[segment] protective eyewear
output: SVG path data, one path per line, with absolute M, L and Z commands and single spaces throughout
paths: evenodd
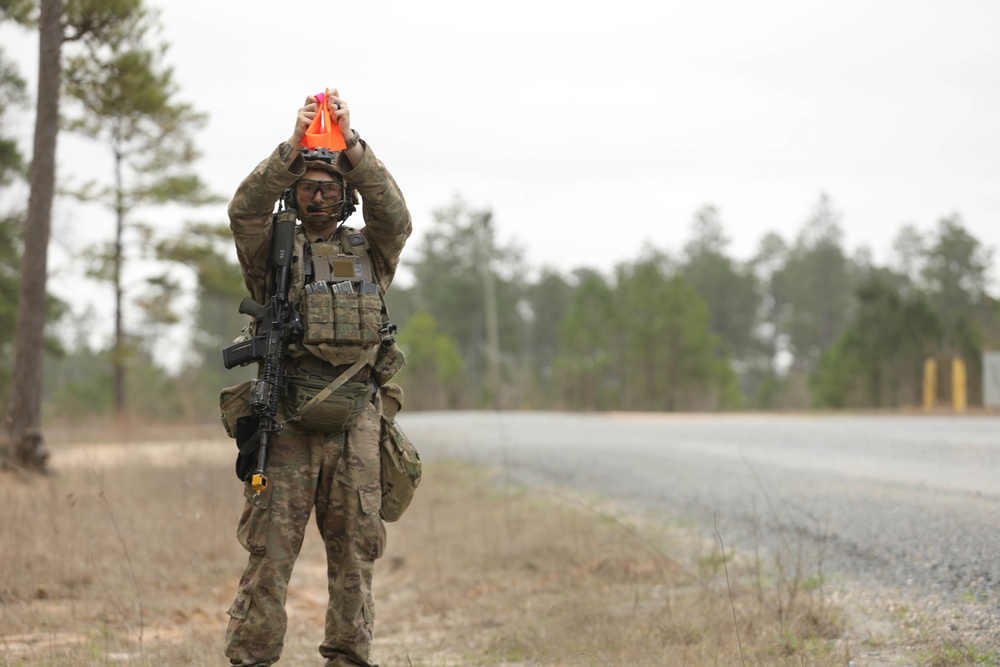
M 329 199 L 339 197 L 342 189 L 340 183 L 330 181 L 300 180 L 297 184 L 297 188 L 299 193 L 308 197 L 313 197 L 318 190 L 324 199 Z

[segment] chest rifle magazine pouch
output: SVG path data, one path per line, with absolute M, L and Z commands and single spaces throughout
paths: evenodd
M 306 343 L 314 344 L 327 343 L 370 346 L 381 339 L 380 331 L 382 324 L 382 303 L 378 294 L 349 292 L 331 292 L 328 287 L 323 287 L 318 290 L 308 290 L 304 296 L 305 332 L 304 339 Z M 362 283 L 362 287 L 375 284 L 371 283 Z
M 333 295 L 327 292 L 306 293 L 304 300 L 305 309 L 305 341 L 309 343 L 320 343 L 334 340 L 334 320 Z
M 360 324 L 359 299 L 358 295 L 354 293 L 334 293 L 333 297 L 334 325 L 334 340 L 339 342 L 360 343 L 362 339 Z
M 359 295 L 358 306 L 361 342 L 367 346 L 380 340 L 380 330 L 382 323 L 382 304 L 379 296 L 371 293 L 363 293 Z

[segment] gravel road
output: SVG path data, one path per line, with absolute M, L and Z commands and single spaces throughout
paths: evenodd
M 716 521 L 728 547 L 752 551 L 758 539 L 767 548 L 807 546 L 806 560 L 827 573 L 868 587 L 901 590 L 943 606 L 977 602 L 975 624 L 1000 646 L 1000 416 L 824 416 L 576 414 L 556 413 L 472 412 L 403 414 L 399 419 L 426 459 L 461 458 L 501 465 L 517 480 L 532 484 L 573 488 L 622 501 L 635 510 L 711 527 Z

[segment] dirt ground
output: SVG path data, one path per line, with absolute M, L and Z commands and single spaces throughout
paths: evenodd
M 389 547 L 376 569 L 377 615 L 375 657 L 382 666 L 541 665 L 929 665 L 999 664 L 997 656 L 959 646 L 950 655 L 927 628 L 932 626 L 889 601 L 872 603 L 866 612 L 845 608 L 831 584 L 808 572 L 791 579 L 776 572 L 763 555 L 723 552 L 716 535 L 700 535 L 682 524 L 665 525 L 629 515 L 601 499 L 579 497 L 562 490 L 529 490 L 509 484 L 500 472 L 454 463 L 429 464 L 415 502 L 400 522 L 388 525 Z M 5 510 L 0 516 L 0 665 L 222 665 L 226 614 L 246 557 L 235 539 L 235 524 L 242 503 L 241 486 L 232 471 L 233 442 L 191 433 L 182 439 L 147 442 L 56 443 L 51 461 L 56 474 L 39 480 L 5 474 L 0 495 Z M 281 665 L 317 665 L 326 605 L 326 567 L 318 533 L 310 530 L 291 583 L 288 604 L 289 627 Z

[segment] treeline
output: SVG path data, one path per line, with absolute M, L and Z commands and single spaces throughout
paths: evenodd
M 433 212 L 433 224 L 403 252 L 407 282 L 391 289 L 387 300 L 409 363 L 398 378 L 407 391 L 407 409 L 703 410 L 829 408 L 893 408 L 920 404 L 924 359 L 963 357 L 968 370 L 970 404 L 981 403 L 982 349 L 1000 348 L 1000 306 L 987 289 L 994 258 L 954 214 L 929 229 L 901 226 L 891 259 L 881 267 L 865 251 L 847 251 L 834 202 L 821 195 L 794 238 L 766 234 L 749 260 L 733 258 L 719 212 L 710 205 L 695 212 L 684 248 L 651 250 L 608 271 L 585 266 L 568 273 L 528 265 L 517 243 L 500 243 L 490 210 L 478 210 L 457 199 Z M 8 410 L 16 324 L 23 309 L 44 310 L 45 337 L 44 413 L 47 419 L 79 420 L 88 417 L 204 421 L 217 420 L 219 388 L 238 382 L 253 370 L 224 371 L 220 352 L 247 323 L 235 310 L 245 291 L 221 204 L 196 175 L 193 133 L 206 118 L 184 103 L 155 36 L 156 16 L 138 0 L 88 0 L 65 5 L 60 16 L 62 95 L 66 103 L 60 127 L 89 136 L 115 160 L 110 174 L 93 174 L 90 165 L 60 164 L 63 196 L 104 205 L 115 236 L 80 253 L 84 274 L 107 285 L 114 298 L 114 327 L 106 343 L 92 347 L 93 318 L 52 297 L 18 304 L 23 265 L 38 266 L 38 257 L 25 258 L 25 239 L 34 229 L 22 202 L 29 162 L 19 151 L 26 138 L 9 136 L 3 121 L 10 108 L 27 104 L 26 85 L 15 65 L 0 48 L 0 408 Z M 137 211 L 168 203 L 198 205 L 214 202 L 212 223 L 189 223 L 180 235 L 140 223 Z M 43 17 L 36 2 L 0 2 L 0 18 L 35 29 Z M 189 333 L 166 362 L 160 342 L 180 325 Z M 181 271 L 194 275 L 195 295 L 185 293 Z M 149 268 L 140 280 L 125 277 L 133 267 Z M 80 186 L 72 175 L 95 177 Z M 185 316 L 177 304 L 196 304 Z
M 415 284 L 390 292 L 390 302 L 409 361 L 402 380 L 410 391 L 410 406 L 421 408 L 481 407 L 589 410 L 690 410 L 836 408 L 893 408 L 920 405 L 924 359 L 962 357 L 968 368 L 970 404 L 981 403 L 982 349 L 1000 346 L 1000 305 L 987 291 L 992 255 L 964 226 L 958 215 L 947 217 L 926 233 L 909 224 L 898 231 L 890 264 L 879 267 L 867 251 L 846 252 L 839 213 L 829 198 L 822 194 L 793 240 L 767 233 L 748 262 L 732 258 L 719 210 L 707 205 L 693 215 L 688 243 L 676 254 L 654 249 L 606 274 L 584 267 L 565 276 L 551 270 L 531 271 L 517 247 L 497 244 L 489 211 L 473 211 L 458 201 L 435 212 L 435 226 L 416 248 L 407 249 Z
M 954 215 L 924 233 L 909 225 L 899 229 L 890 266 L 877 266 L 866 252 L 846 253 L 839 218 L 830 199 L 822 195 L 794 240 L 766 234 L 753 258 L 741 262 L 728 254 L 724 225 L 717 210 L 707 205 L 694 215 L 687 244 L 677 254 L 655 249 L 606 273 L 584 267 L 567 274 L 527 266 L 518 246 L 498 242 L 490 210 L 476 210 L 457 200 L 433 213 L 433 226 L 403 253 L 410 285 L 397 284 L 389 293 L 389 308 L 408 362 L 399 379 L 407 393 L 407 410 L 472 408 L 652 411 L 827 408 L 894 408 L 921 404 L 922 366 L 926 357 L 964 357 L 969 371 L 970 403 L 981 402 L 981 351 L 1000 346 L 1000 305 L 986 290 L 992 256 Z M 251 372 L 222 370 L 220 352 L 247 322 L 235 310 L 245 291 L 226 224 L 198 224 L 158 247 L 158 259 L 194 270 L 197 286 L 192 332 L 179 369 L 169 373 L 156 364 L 149 335 L 129 337 L 126 373 L 131 416 L 148 419 L 210 421 L 216 418 L 218 390 Z M 71 350 L 48 358 L 46 368 L 46 415 L 70 418 L 114 413 L 112 351 L 70 345 Z

